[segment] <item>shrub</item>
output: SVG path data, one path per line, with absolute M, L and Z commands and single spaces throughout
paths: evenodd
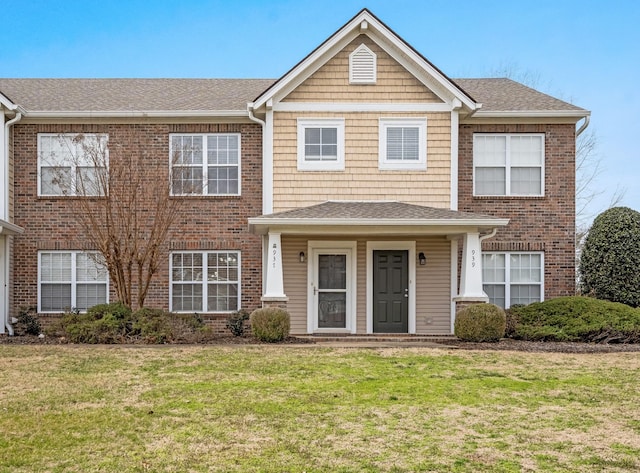
M 39 335 L 41 332 L 41 326 L 37 316 L 37 307 L 29 307 L 27 308 L 21 308 L 18 315 L 16 324 L 14 325 L 16 335 Z
M 288 337 L 290 328 L 290 318 L 288 312 L 279 308 L 271 307 L 267 308 L 258 309 L 251 313 L 250 318 L 251 326 L 253 334 L 258 340 L 266 342 L 276 342 L 281 341 Z
M 137 342 L 150 343 L 166 343 L 183 342 L 194 343 L 204 341 L 210 334 L 201 317 L 197 314 L 176 314 L 160 309 L 142 308 L 133 313 L 126 305 L 119 303 L 97 305 L 91 308 L 83 315 L 77 311 L 64 314 L 54 333 L 59 336 L 66 336 L 72 343 L 133 343 Z
M 240 310 L 232 313 L 228 318 L 226 324 L 226 328 L 228 328 L 234 336 L 239 337 L 244 335 L 245 328 L 246 324 L 245 323 L 250 317 L 250 312 L 244 309 Z
M 610 301 L 623 303 L 635 307 L 640 306 L 640 244 L 640 212 L 624 207 L 616 207 L 601 213 L 595 220 L 586 238 L 581 253 L 579 268 L 581 290 L 583 294 Z
M 504 310 L 497 306 L 492 304 L 474 304 L 464 308 L 457 313 L 454 328 L 455 335 L 462 340 L 473 342 L 497 342 L 504 336 L 506 325 L 506 318 Z
M 581 296 L 572 296 L 553 299 L 524 306 L 513 307 L 509 310 L 517 320 L 513 332 L 510 336 L 517 339 L 547 341 L 576 341 L 606 343 L 640 343 L 640 309 L 635 309 L 627 305 Z

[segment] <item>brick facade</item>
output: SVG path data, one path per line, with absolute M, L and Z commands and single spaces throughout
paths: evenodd
M 544 251 L 544 299 L 575 294 L 575 124 L 529 125 L 474 125 L 462 124 L 459 133 L 459 210 L 487 214 L 498 217 L 510 219 L 509 226 L 499 229 L 496 237 L 483 241 L 483 251 Z M 545 185 L 543 197 L 473 197 L 473 133 L 545 133 Z
M 262 214 L 262 130 L 258 124 L 159 124 L 140 123 L 136 124 L 17 124 L 13 129 L 13 141 L 15 180 L 15 223 L 26 230 L 13 242 L 13 313 L 21 307 L 37 305 L 38 250 L 76 250 L 87 249 L 81 232 L 66 197 L 38 197 L 37 180 L 37 133 L 108 133 L 111 163 L 128 147 L 143 145 L 145 163 L 153 168 L 159 182 L 167 182 L 169 166 L 169 133 L 195 133 L 230 132 L 241 133 L 241 196 L 221 197 L 211 196 L 175 197 L 186 200 L 163 248 L 161 268 L 154 278 L 145 305 L 154 307 L 169 309 L 169 251 L 239 250 L 241 254 L 241 307 L 250 310 L 260 307 L 262 264 L 261 237 L 249 233 L 247 219 Z M 212 323 L 221 317 L 216 315 L 204 317 Z M 110 301 L 115 301 L 115 294 L 111 285 Z

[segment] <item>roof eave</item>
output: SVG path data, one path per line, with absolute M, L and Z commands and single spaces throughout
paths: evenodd
M 248 111 L 246 110 L 186 110 L 182 111 L 176 110 L 122 111 L 115 110 L 111 111 L 98 110 L 94 111 L 26 111 L 25 117 L 43 119 L 53 118 L 151 118 L 174 117 L 180 118 L 185 117 L 248 117 Z
M 473 114 L 473 118 L 556 118 L 571 118 L 580 119 L 591 115 L 591 111 L 586 110 L 519 110 L 501 111 L 479 110 Z
M 25 230 L 21 227 L 1 219 L 0 220 L 0 234 L 9 235 L 15 235 L 22 234 Z
M 371 227 L 380 228 L 395 228 L 402 227 L 418 229 L 430 228 L 434 229 L 443 228 L 491 228 L 505 226 L 509 223 L 509 219 L 496 218 L 444 219 L 381 219 L 377 218 L 357 219 L 304 218 L 271 218 L 255 217 L 248 220 L 250 232 L 261 234 L 266 234 L 270 228 L 294 227 L 307 229 L 312 228 L 319 232 L 322 227 L 336 227 L 347 229 Z

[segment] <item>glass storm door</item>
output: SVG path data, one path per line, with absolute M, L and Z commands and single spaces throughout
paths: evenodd
M 348 282 L 347 268 L 349 254 L 346 252 L 332 253 L 317 253 L 315 262 L 317 270 L 314 292 L 314 305 L 316 316 L 317 329 L 347 329 Z

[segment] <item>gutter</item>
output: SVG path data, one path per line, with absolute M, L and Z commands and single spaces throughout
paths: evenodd
M 590 115 L 588 115 L 584 117 L 584 122 L 581 126 L 576 132 L 576 138 L 580 136 L 583 131 L 587 128 L 590 122 Z
M 11 126 L 21 120 L 22 116 L 21 108 L 16 106 L 17 110 L 15 117 L 4 124 L 5 143 L 4 156 L 5 158 L 3 163 L 6 179 L 9 180 L 9 132 Z M 10 276 L 9 272 L 10 264 L 9 265 L 10 245 L 9 238 L 5 238 L 4 241 L 5 246 L 4 250 L 5 258 L 5 267 L 0 269 L 4 271 L 5 284 L 8 284 Z M 3 297 L 5 299 L 2 303 L 4 304 L 4 324 L 7 329 L 9 336 L 14 336 L 14 330 L 9 317 L 9 297 Z M 4 194 L 5 202 L 5 212 L 8 219 L 9 214 L 9 185 L 8 181 L 5 186 Z M 8 296 L 8 285 L 1 289 L 5 294 L 5 296 Z

